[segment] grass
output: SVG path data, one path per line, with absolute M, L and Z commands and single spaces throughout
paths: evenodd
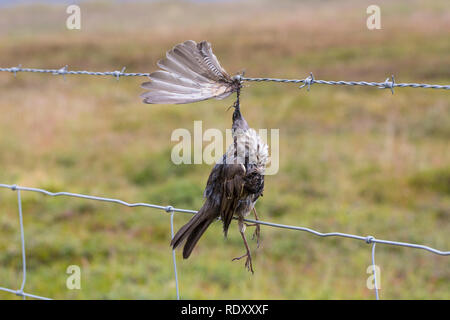
M 82 31 L 65 30 L 65 8 L 58 6 L 17 6 L 0 11 L 1 66 L 60 67 L 68 64 L 70 69 L 116 70 L 126 66 L 130 72 L 150 72 L 166 50 L 185 39 L 209 40 L 223 65 L 231 74 L 245 68 L 247 76 L 304 77 L 311 71 L 320 79 L 381 81 L 394 73 L 398 82 L 450 83 L 447 2 L 440 1 L 385 2 L 382 6 L 382 31 L 367 31 L 365 24 L 367 2 L 355 1 L 298 2 L 290 1 L 230 3 L 168 3 L 138 4 L 82 3 Z M 280 128 L 280 171 L 266 179 L 266 192 L 256 208 L 265 221 L 305 226 L 325 232 L 337 231 L 424 244 L 444 250 L 449 249 L 450 179 L 450 106 L 447 92 L 422 89 L 396 89 L 394 96 L 386 89 L 313 86 L 309 93 L 292 85 L 251 83 L 242 93 L 243 112 L 253 128 Z M 62 191 L 70 191 L 193 209 L 202 206 L 202 193 L 211 167 L 207 165 L 174 165 L 170 160 L 172 130 L 182 127 L 192 131 L 194 120 L 203 120 L 203 128 L 230 128 L 232 98 L 181 106 L 143 105 L 139 99 L 141 79 L 75 76 L 61 77 L 36 74 L 0 74 L 0 182 Z M 163 212 L 141 208 L 132 209 L 110 204 L 24 193 L 23 200 L 28 272 L 26 292 L 62 299 L 174 299 L 175 287 L 171 262 L 169 217 Z M 224 240 L 219 222 L 211 226 L 189 260 L 183 261 L 177 252 L 182 299 L 373 299 L 374 293 L 366 288 L 367 268 L 371 263 L 369 245 L 344 239 L 321 239 L 305 233 L 262 227 L 262 247 L 255 253 L 255 276 L 245 271 L 242 263 L 230 261 L 244 250 L 236 227 L 231 227 L 228 240 Z M 381 246 L 377 246 L 377 263 L 381 268 L 382 299 L 450 299 L 448 259 L 418 250 Z M 0 189 L 0 286 L 17 288 L 21 281 L 20 250 L 15 193 Z M 65 288 L 68 265 L 80 265 L 82 272 L 82 289 L 72 291 Z M 188 220 L 189 214 L 174 217 L 177 229 Z M 0 293 L 0 299 L 15 299 L 13 295 Z

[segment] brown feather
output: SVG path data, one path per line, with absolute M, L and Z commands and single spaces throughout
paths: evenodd
M 191 218 L 189 222 L 184 225 L 176 234 L 172 240 L 171 245 L 174 249 L 181 245 L 186 240 L 183 251 L 183 258 L 186 259 L 189 257 L 192 251 L 200 238 L 206 230 L 209 225 L 219 216 L 218 211 L 216 207 L 212 205 L 210 201 L 206 201 L 202 208 Z
M 203 234 L 214 220 L 215 219 L 206 219 L 201 221 L 192 231 L 189 235 L 184 246 L 183 251 L 183 258 L 185 259 L 189 258 L 189 257 L 196 245 L 199 240 Z
M 223 183 L 222 199 L 221 203 L 220 214 L 223 224 L 223 230 L 226 237 L 227 235 L 228 229 L 234 215 L 239 204 L 239 202 L 244 185 L 244 179 L 246 172 L 245 167 L 241 164 L 223 164 L 223 175 L 225 180 Z

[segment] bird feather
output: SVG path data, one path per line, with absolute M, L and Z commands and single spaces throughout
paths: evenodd
M 230 77 L 226 71 L 222 67 L 213 52 L 209 43 L 205 41 L 199 43 L 189 40 L 177 45 L 172 49 L 166 53 L 166 58 L 160 60 L 157 64 L 162 70 L 155 71 L 149 75 L 150 81 L 142 84 L 143 88 L 149 90 L 141 95 L 144 103 L 180 104 L 206 100 L 212 98 L 223 99 L 239 89 L 240 82 Z

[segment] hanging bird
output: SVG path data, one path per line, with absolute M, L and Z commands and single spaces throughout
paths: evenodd
M 255 235 L 259 246 L 260 229 L 259 224 L 248 224 L 243 220 L 253 211 L 257 221 L 258 218 L 254 204 L 263 193 L 264 187 L 264 175 L 266 164 L 268 160 L 268 148 L 254 129 L 250 128 L 241 113 L 239 103 L 234 104 L 232 132 L 233 142 L 229 147 L 221 162 L 216 164 L 209 176 L 204 194 L 206 201 L 200 210 L 192 217 L 190 221 L 181 228 L 174 237 L 171 243 L 173 248 L 177 248 L 185 241 L 183 252 L 183 258 L 187 259 L 202 235 L 211 223 L 220 217 L 222 221 L 224 234 L 227 235 L 229 226 L 233 217 L 237 218 L 239 230 L 245 245 L 246 251 L 244 255 L 232 260 L 238 260 L 246 256 L 245 267 L 253 273 L 252 259 L 248 243 L 244 233 L 247 226 L 256 226 Z
M 239 98 L 241 83 L 240 76 L 230 77 L 220 65 L 216 57 L 212 52 L 210 44 L 204 41 L 198 44 L 193 41 L 187 41 L 174 47 L 158 65 L 166 71 L 156 71 L 150 75 L 151 82 L 143 83 L 143 87 L 150 90 L 142 95 L 144 103 L 186 103 L 214 98 L 222 99 L 237 91 L 237 95 L 232 120 L 232 133 L 233 141 L 222 158 L 214 167 L 211 172 L 204 192 L 205 202 L 201 209 L 179 230 L 171 241 L 171 245 L 174 249 L 184 243 L 183 258 L 187 259 L 191 254 L 198 241 L 210 224 L 218 218 L 222 219 L 224 236 L 226 236 L 232 219 L 237 218 L 239 230 L 247 252 L 243 255 L 232 260 L 238 260 L 246 257 L 245 267 L 253 273 L 251 253 L 244 233 L 247 226 L 255 226 L 255 236 L 259 247 L 260 227 L 258 223 L 248 224 L 244 220 L 252 211 L 258 221 L 255 204 L 259 197 L 263 195 L 265 167 L 268 161 L 268 147 L 254 129 L 249 127 L 241 112 Z

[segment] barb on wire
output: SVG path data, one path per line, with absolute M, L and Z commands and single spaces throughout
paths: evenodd
M 391 81 L 389 81 L 389 78 L 386 79 L 382 86 L 378 87 L 381 89 L 385 89 L 388 88 L 390 89 L 392 94 L 394 94 L 394 90 L 395 82 L 394 75 L 391 75 Z
M 407 87 L 412 88 L 422 88 L 437 89 L 450 90 L 450 85 L 441 85 L 418 83 L 395 83 L 393 74 L 390 80 L 388 78 L 383 82 L 351 81 L 332 81 L 315 79 L 311 72 L 308 77 L 304 79 L 296 79 L 262 78 L 253 78 L 241 76 L 241 81 L 258 82 L 269 82 L 303 84 L 300 88 L 307 86 L 307 90 L 309 91 L 312 84 L 336 85 L 347 86 L 364 86 L 377 87 L 381 89 L 390 89 L 393 94 L 396 87 L 403 88 Z M 151 73 L 125 73 L 125 66 L 121 70 L 100 72 L 81 70 L 69 70 L 67 65 L 59 69 L 51 69 L 23 68 L 20 64 L 16 67 L 4 68 L 0 68 L 0 72 L 9 72 L 14 74 L 15 77 L 18 72 L 45 73 L 49 73 L 57 75 L 61 75 L 65 78 L 66 75 L 80 75 L 103 76 L 114 76 L 118 81 L 120 77 L 148 77 Z
M 12 72 L 14 73 L 14 77 L 16 77 L 17 73 L 21 68 L 22 65 L 20 63 L 17 67 L 13 67 L 9 69 L 11 70 L 8 72 Z
M 299 87 L 300 89 L 306 86 L 307 86 L 307 91 L 310 91 L 310 87 L 314 82 L 315 80 L 312 72 L 310 72 L 310 75 L 306 78 L 304 80 L 303 85 L 302 85 Z
M 198 212 L 194 210 L 176 208 L 172 206 L 166 206 L 144 203 L 129 203 L 122 200 L 67 192 L 52 192 L 42 189 L 25 187 L 14 185 L 0 184 L 0 188 L 4 188 L 19 192 L 18 193 L 19 213 L 21 226 L 22 244 L 22 252 L 24 276 L 21 288 L 20 290 L 16 290 L 0 287 L 0 290 L 13 293 L 25 297 L 30 297 L 38 299 L 50 299 L 43 297 L 34 295 L 23 292 L 25 281 L 26 270 L 25 259 L 25 250 L 23 232 L 22 210 L 21 205 L 20 191 L 25 191 L 41 193 L 52 197 L 64 196 L 99 201 L 115 203 L 130 207 L 147 207 L 162 210 L 171 214 L 171 233 L 173 238 L 173 217 L 175 212 L 194 214 Z M 337 232 L 324 233 L 308 228 L 262 221 L 261 220 L 245 219 L 245 221 L 278 228 L 308 232 L 320 237 L 337 237 L 348 238 L 356 240 L 364 241 L 368 244 L 372 244 L 372 264 L 375 269 L 375 246 L 377 243 L 382 244 L 405 247 L 420 249 L 439 255 L 444 256 L 450 255 L 450 251 L 443 251 L 423 245 L 388 240 L 378 239 L 372 236 L 362 236 Z M 172 251 L 177 299 L 179 298 L 178 276 L 174 250 Z M 375 278 L 376 298 L 379 299 L 377 283 L 376 282 L 376 273 Z
M 63 75 L 64 80 L 66 80 L 66 76 L 64 75 L 66 75 L 68 71 L 67 72 L 68 65 L 65 65 L 65 66 L 59 69 L 54 71 L 53 74 L 54 75 Z

